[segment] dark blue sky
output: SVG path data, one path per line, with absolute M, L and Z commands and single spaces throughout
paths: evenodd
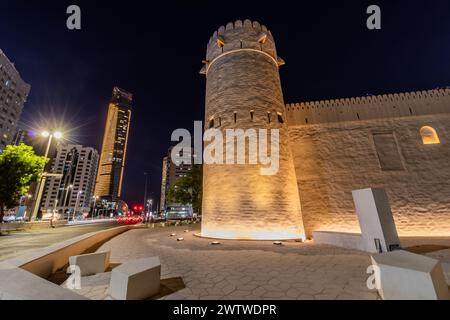
M 271 30 L 276 40 L 279 54 L 287 63 L 281 70 L 282 81 L 286 103 L 302 101 L 430 89 L 450 85 L 450 2 L 446 0 L 418 1 L 271 1 L 165 1 L 159 4 L 148 1 L 86 1 L 0 0 L 0 47 L 15 64 L 24 79 L 32 85 L 31 95 L 24 109 L 23 124 L 36 126 L 50 120 L 66 123 L 71 129 L 71 140 L 100 149 L 107 104 L 113 87 L 117 85 L 133 93 L 135 97 L 124 183 L 124 198 L 132 204 L 143 199 L 144 171 L 150 172 L 150 189 L 155 199 L 159 199 L 162 158 L 170 143 L 171 132 L 178 127 L 192 129 L 194 120 L 203 120 L 205 79 L 197 73 L 205 56 L 206 43 L 214 31 L 227 22 L 247 18 L 261 22 Z M 66 29 L 66 7 L 71 4 L 78 4 L 82 11 L 82 31 L 70 31 Z M 371 4 L 378 4 L 382 10 L 382 31 L 369 31 L 366 27 L 366 8 Z

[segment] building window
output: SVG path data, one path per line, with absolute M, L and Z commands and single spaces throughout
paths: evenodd
M 268 119 L 268 123 L 271 123 L 271 114 L 269 111 L 267 114 Z
M 209 121 L 209 129 L 213 128 L 214 126 L 214 118 L 211 118 Z
M 254 119 L 254 111 L 253 110 L 251 111 L 250 112 L 251 121 L 255 120 Z
M 284 120 L 281 113 L 277 113 L 278 122 L 282 124 L 284 123 Z
M 238 122 L 237 121 L 237 112 L 234 112 L 234 123 Z
M 438 135 L 435 129 L 429 126 L 425 126 L 420 129 L 420 133 L 422 140 L 423 144 L 426 145 L 440 144 L 440 140 Z

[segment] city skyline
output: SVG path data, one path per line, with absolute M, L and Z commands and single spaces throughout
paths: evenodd
M 383 3 L 383 30 L 372 33 L 365 28 L 365 10 L 368 4 L 363 1 L 341 5 L 326 4 L 328 11 L 324 12 L 320 3 L 312 5 L 286 4 L 282 13 L 273 12 L 268 7 L 247 3 L 237 9 L 230 7 L 218 12 L 201 4 L 178 5 L 172 12 L 168 7 L 150 13 L 153 19 L 145 19 L 141 5 L 137 3 L 123 9 L 120 27 L 111 26 L 107 22 L 117 14 L 118 3 L 114 2 L 108 7 L 82 2 L 83 22 L 81 31 L 68 31 L 64 25 L 66 3 L 56 4 L 29 3 L 25 12 L 22 6 L 12 3 L 4 21 L 0 21 L 2 48 L 16 65 L 25 81 L 33 86 L 24 111 L 24 124 L 29 125 L 33 117 L 44 114 L 65 115 L 68 124 L 80 128 L 73 132 L 76 142 L 100 149 L 107 102 L 112 86 L 118 86 L 135 93 L 136 115 L 130 134 L 129 160 L 124 179 L 124 199 L 131 203 L 142 201 L 144 182 L 143 172 L 149 172 L 149 193 L 158 202 L 161 185 L 161 160 L 170 143 L 170 132 L 180 127 L 192 130 L 193 120 L 203 120 L 205 80 L 198 74 L 206 45 L 205 39 L 225 21 L 248 18 L 263 21 L 272 31 L 280 43 L 278 52 L 288 63 L 281 73 L 282 85 L 286 103 L 420 90 L 450 85 L 450 73 L 446 59 L 450 49 L 443 36 L 450 26 L 447 21 L 434 18 L 449 8 L 445 1 L 425 5 L 427 10 L 417 10 L 418 5 L 414 2 L 409 5 Z M 48 36 L 48 48 L 42 48 L 36 43 L 37 35 L 44 33 Z M 125 41 L 131 48 L 114 45 Z M 28 23 L 18 26 L 19 17 Z M 320 31 L 314 27 L 320 24 Z

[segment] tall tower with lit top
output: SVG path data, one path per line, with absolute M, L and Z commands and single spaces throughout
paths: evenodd
M 122 89 L 115 87 L 108 107 L 108 111 L 103 139 L 95 190 L 95 196 L 111 201 L 115 201 L 120 199 L 122 190 L 122 183 L 125 165 L 129 132 L 131 117 L 132 94 Z
M 304 238 L 304 233 L 298 189 L 294 165 L 289 144 L 288 128 L 285 122 L 285 109 L 278 68 L 285 63 L 277 54 L 274 38 L 269 30 L 257 22 L 239 20 L 221 27 L 212 36 L 207 46 L 207 54 L 204 66 L 200 72 L 206 76 L 205 129 L 215 128 L 221 131 L 225 138 L 227 129 L 256 129 L 279 130 L 279 171 L 273 175 L 262 175 L 260 169 L 267 166 L 260 164 L 204 164 L 202 216 L 202 236 L 215 238 L 234 239 L 279 240 Z M 246 155 L 250 146 L 246 143 Z

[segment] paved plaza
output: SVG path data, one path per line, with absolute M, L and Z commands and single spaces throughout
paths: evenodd
M 211 245 L 212 240 L 194 236 L 199 232 L 200 226 L 195 225 L 160 228 L 143 228 L 131 230 L 114 238 L 102 246 L 98 251 L 111 250 L 111 262 L 113 266 L 132 259 L 154 256 L 159 256 L 162 264 L 162 293 L 154 299 L 288 299 L 326 300 L 343 299 L 381 299 L 376 291 L 367 289 L 366 283 L 368 276 L 365 271 L 370 264 L 370 256 L 366 253 L 316 244 L 312 241 L 304 243 L 292 241 L 283 242 L 281 246 L 269 241 L 260 242 L 254 241 L 236 241 L 220 240 L 220 245 Z M 111 299 L 108 295 L 110 272 L 82 278 L 82 289 L 76 291 L 92 299 Z M 416 250 L 432 251 L 430 255 L 450 263 L 449 239 L 441 239 L 434 247 L 418 246 Z M 407 245 L 421 244 L 419 239 L 406 239 Z M 177 241 L 181 236 L 184 241 Z

